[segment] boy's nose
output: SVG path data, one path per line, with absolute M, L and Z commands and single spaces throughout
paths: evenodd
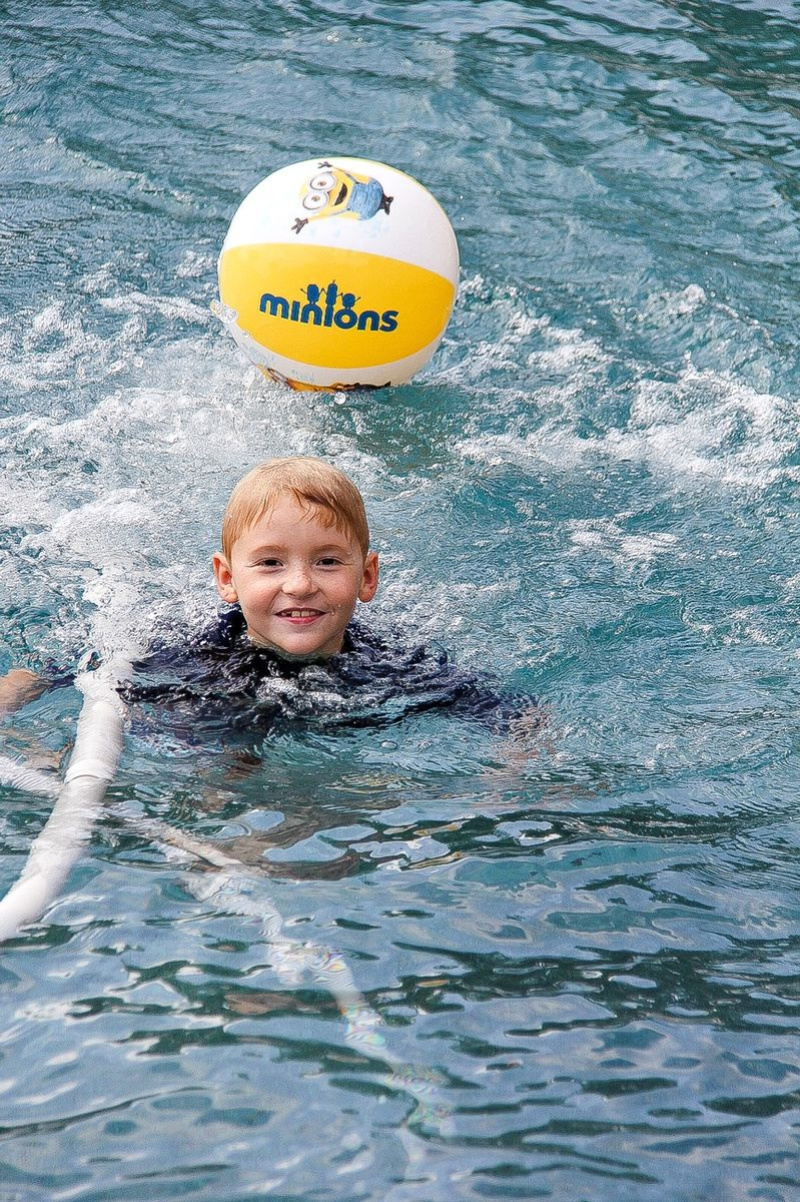
M 309 569 L 303 565 L 296 565 L 290 569 L 287 575 L 284 586 L 284 590 L 294 596 L 306 596 L 313 592 L 315 587 L 311 578 L 311 573 Z

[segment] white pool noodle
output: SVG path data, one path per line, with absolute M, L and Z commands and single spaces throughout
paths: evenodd
M 114 776 L 122 749 L 125 708 L 117 692 L 118 683 L 130 665 L 116 660 L 114 665 L 78 675 L 75 684 L 84 695 L 75 741 L 65 778 L 48 821 L 32 846 L 21 875 L 0 902 L 0 942 L 15 937 L 23 927 L 36 922 L 58 895 L 88 840 L 108 786 Z
M 331 993 L 346 1023 L 346 1039 L 368 1056 L 379 1058 L 392 1069 L 388 1084 L 413 1096 L 418 1113 L 441 1132 L 449 1129 L 449 1111 L 439 1102 L 436 1075 L 402 1062 L 391 1054 L 380 1031 L 382 1020 L 358 988 L 342 955 L 329 947 L 299 940 L 287 933 L 282 917 L 262 888 L 265 873 L 250 868 L 215 845 L 195 837 L 160 820 L 138 817 L 128 820 L 139 833 L 192 859 L 204 861 L 218 870 L 206 878 L 192 878 L 189 888 L 199 900 L 215 899 L 222 910 L 257 920 L 270 951 L 269 963 L 281 980 L 295 988 L 307 974 Z M 76 682 L 85 695 L 76 742 L 62 789 L 50 776 L 0 754 L 0 781 L 34 793 L 58 797 L 51 816 L 32 848 L 22 875 L 0 903 L 0 941 L 14 936 L 22 926 L 36 921 L 58 894 L 89 837 L 109 782 L 113 778 L 123 743 L 124 708 L 114 688 L 97 673 L 86 674 Z

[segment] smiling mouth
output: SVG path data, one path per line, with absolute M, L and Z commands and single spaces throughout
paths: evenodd
M 279 612 L 277 616 L 282 618 L 297 619 L 308 619 L 322 616 L 322 612 L 314 609 L 288 609 Z
M 343 183 L 341 188 L 333 203 L 335 207 L 342 204 L 347 197 L 348 193 L 348 188 L 345 182 Z

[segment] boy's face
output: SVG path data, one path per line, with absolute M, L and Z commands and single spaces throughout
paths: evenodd
M 319 510 L 302 508 L 291 495 L 279 498 L 274 508 L 241 535 L 232 547 L 230 563 L 222 553 L 214 554 L 213 563 L 219 595 L 227 602 L 239 601 L 251 640 L 286 657 L 305 659 L 328 658 L 341 650 L 345 631 L 359 601 L 366 602 L 373 598 L 378 585 L 378 561 L 374 551 L 365 556 L 352 534 L 323 524 Z

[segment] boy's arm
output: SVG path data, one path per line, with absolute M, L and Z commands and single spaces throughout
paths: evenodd
M 542 746 L 548 744 L 548 737 L 545 732 L 548 720 L 547 711 L 537 703 L 533 703 L 527 707 L 521 708 L 518 714 L 510 719 L 503 748 L 505 753 L 508 767 L 522 768 L 532 759 L 537 757 Z
M 4 676 L 0 677 L 0 716 L 13 712 L 29 702 L 39 697 L 50 687 L 50 683 L 32 671 L 25 669 L 12 669 Z

